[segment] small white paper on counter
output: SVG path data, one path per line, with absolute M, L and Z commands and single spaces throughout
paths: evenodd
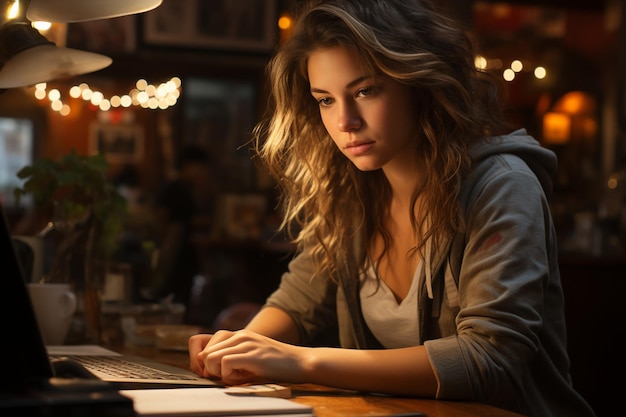
M 253 385 L 235 386 L 226 388 L 226 393 L 232 395 L 242 395 L 265 396 L 280 398 L 291 398 L 291 389 L 282 385 L 274 384 L 257 384 Z
M 209 416 L 216 415 L 225 416 L 229 415 L 246 416 L 281 415 L 314 416 L 312 407 L 281 398 L 261 396 L 234 396 L 227 393 L 227 389 L 211 387 L 212 388 L 186 388 L 164 389 L 130 390 L 120 390 L 121 394 L 133 400 L 134 409 L 138 416 L 149 417 L 182 416 Z

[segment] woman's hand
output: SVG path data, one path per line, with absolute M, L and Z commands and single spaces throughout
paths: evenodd
M 248 330 L 242 330 L 234 332 L 221 330 L 212 335 L 203 334 L 192 336 L 189 341 L 190 361 L 190 367 L 196 373 L 205 377 L 221 379 L 225 384 L 232 385 L 247 383 L 258 383 L 270 381 L 297 382 L 301 377 L 303 369 L 303 360 L 306 348 L 296 346 L 283 343 Z
M 190 361 L 190 370 L 199 375 L 202 376 L 204 375 L 204 364 L 201 357 L 198 355 L 210 341 L 213 335 L 209 334 L 197 334 L 190 337 L 188 341 L 188 346 Z

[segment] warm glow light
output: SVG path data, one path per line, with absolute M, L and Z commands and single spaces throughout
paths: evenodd
M 595 101 L 587 94 L 580 91 L 572 91 L 561 97 L 555 105 L 555 110 L 571 114 L 594 114 L 595 110 Z
M 165 87 L 168 93 L 171 93 L 178 89 L 175 82 L 171 80 L 166 83 L 165 82 Z
M 153 97 L 156 96 L 156 87 L 152 85 L 148 85 L 145 89 L 145 90 L 149 97 Z
M 132 104 L 132 99 L 129 95 L 125 95 L 121 97 L 121 103 L 122 107 L 130 107 Z
M 483 70 L 487 69 L 487 59 L 483 56 L 477 55 L 474 60 L 474 64 L 477 69 Z
M 59 109 L 59 113 L 63 116 L 66 116 L 70 114 L 71 110 L 69 105 L 65 104 L 64 104 L 60 110 Z
M 48 92 L 48 97 L 50 101 L 56 101 L 60 99 L 61 95 L 59 90 L 57 89 L 53 89 Z
M 45 31 L 49 30 L 52 26 L 51 22 L 41 21 L 34 21 L 36 22 L 32 22 L 32 26 L 39 31 Z
M 111 97 L 110 102 L 111 106 L 114 107 L 119 107 L 121 104 L 121 99 L 119 96 L 115 95 Z
M 507 81 L 513 81 L 515 78 L 515 72 L 511 69 L 505 69 L 503 73 L 503 78 Z
M 279 18 L 278 23 L 278 27 L 282 30 L 286 30 L 292 27 L 292 19 L 288 16 L 283 16 Z
M 59 111 L 63 108 L 63 104 L 60 100 L 56 100 L 51 102 L 51 108 L 55 111 Z
M 104 95 L 100 92 L 96 91 L 91 95 L 90 102 L 95 106 L 99 106 L 100 104 L 104 99 Z
M 99 107 L 101 111 L 106 111 L 110 110 L 111 106 L 110 101 L 105 99 L 104 99 L 100 102 Z
M 523 65 L 521 61 L 519 60 L 514 60 L 511 64 L 511 68 L 514 72 L 518 72 L 522 71 L 523 67 Z
M 546 112 L 543 117 L 543 137 L 546 142 L 552 144 L 563 144 L 569 141 L 571 133 L 571 117 L 567 114 L 556 112 Z
M 15 1 L 14 1 L 7 11 L 7 19 L 13 19 L 17 17 L 19 13 L 20 7 L 20 1 L 19 0 Z
M 543 79 L 546 77 L 547 73 L 546 69 L 544 67 L 540 66 L 539 66 L 535 68 L 534 73 L 535 77 L 538 79 Z
M 81 95 L 81 91 L 80 87 L 76 86 L 74 86 L 70 89 L 69 93 L 72 98 L 79 98 Z
M 147 103 L 150 97 L 149 97 L 148 93 L 144 91 L 140 91 L 137 95 L 137 101 L 140 103 Z
M 73 98 L 81 98 L 102 111 L 105 112 L 113 108 L 121 107 L 140 106 L 151 109 L 160 109 L 164 110 L 176 104 L 180 95 L 181 80 L 177 77 L 172 77 L 171 79 L 157 86 L 150 84 L 145 80 L 141 79 L 136 82 L 137 86 L 143 88 L 134 88 L 127 94 L 120 96 L 115 94 L 108 99 L 102 92 L 91 89 L 88 84 L 82 83 L 69 89 L 68 94 Z M 40 100 L 47 98 L 50 100 L 52 109 L 66 116 L 71 111 L 70 107 L 62 102 L 61 92 L 57 89 L 46 91 L 47 83 L 40 83 L 35 86 L 34 95 Z

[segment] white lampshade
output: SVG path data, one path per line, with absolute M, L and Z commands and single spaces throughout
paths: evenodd
M 14 22 L 0 27 L 0 88 L 5 89 L 32 85 L 38 83 L 95 71 L 110 65 L 112 61 L 109 57 L 94 53 L 67 48 L 58 47 L 53 43 L 49 41 L 27 22 Z
M 26 16 L 29 20 L 34 21 L 67 22 L 76 22 L 93 20 L 111 18 L 145 12 L 153 9 L 159 6 L 163 0 L 31 0 L 26 12 Z
M 112 63 L 112 59 L 104 55 L 68 48 L 57 47 L 52 44 L 44 44 L 27 49 L 10 58 L 0 70 L 0 88 L 5 89 L 32 85 L 42 82 L 71 77 L 77 75 L 96 71 L 106 67 Z

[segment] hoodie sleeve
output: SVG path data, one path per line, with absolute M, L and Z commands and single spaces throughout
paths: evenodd
M 475 170 L 466 185 L 469 196 L 467 202 L 465 243 L 458 281 L 460 311 L 456 318 L 456 335 L 426 342 L 425 345 L 439 382 L 438 399 L 457 399 L 513 401 L 523 383 L 528 365 L 540 348 L 540 334 L 543 330 L 544 320 L 550 320 L 544 308 L 547 289 L 558 276 L 551 261 L 556 249 L 555 239 L 546 196 L 537 176 L 521 158 L 509 153 L 486 156 Z
M 289 315 L 298 329 L 300 336 L 300 343 L 307 344 L 323 331 L 328 324 L 337 323 L 336 301 L 337 285 L 329 279 L 322 277 L 312 278 L 315 266 L 312 256 L 306 250 L 298 254 L 289 264 L 289 270 L 283 275 L 278 289 L 271 294 L 266 302 L 266 306 L 273 306 L 281 309 Z

